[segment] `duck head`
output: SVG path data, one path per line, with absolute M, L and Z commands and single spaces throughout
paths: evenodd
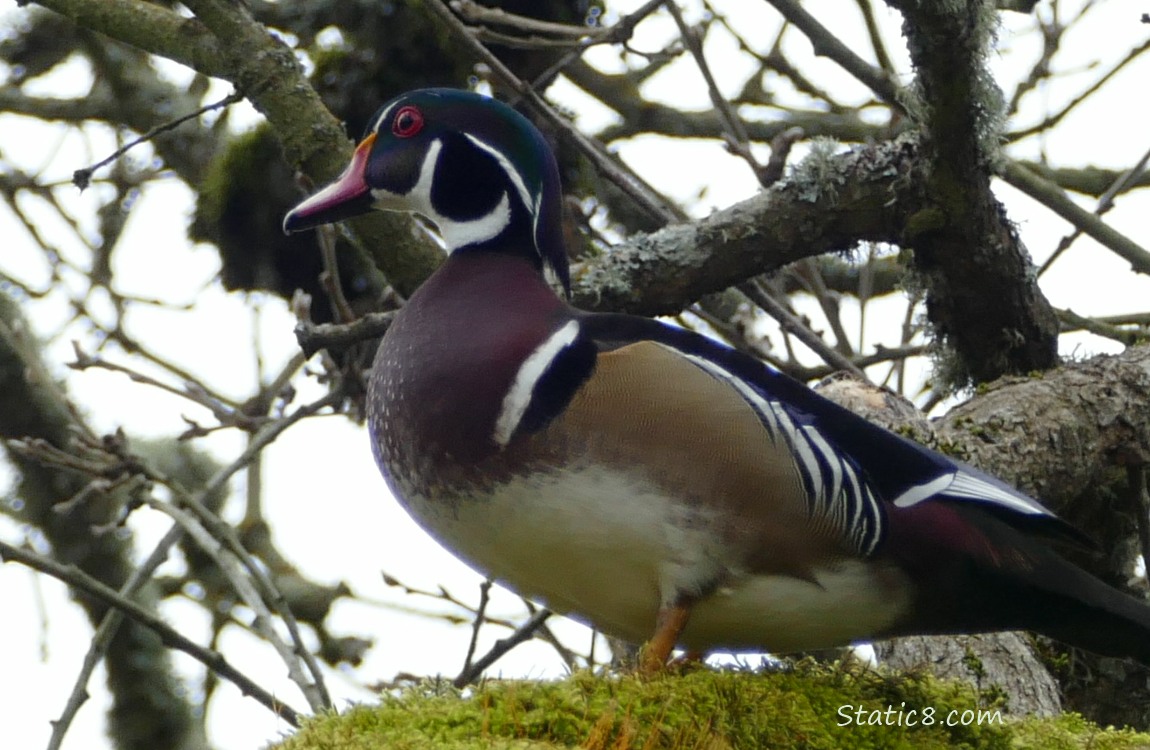
M 553 153 L 541 133 L 526 118 L 507 105 L 483 95 L 456 89 L 422 89 L 403 94 L 380 107 L 342 176 L 292 209 L 284 219 L 284 232 L 299 231 L 362 214 L 374 209 L 418 213 L 435 224 L 449 251 L 486 250 L 529 255 L 540 267 L 549 266 L 569 292 L 569 275 L 561 225 L 561 201 L 558 171 Z

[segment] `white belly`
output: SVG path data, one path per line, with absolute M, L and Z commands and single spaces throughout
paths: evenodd
M 906 609 L 905 587 L 893 585 L 893 570 L 878 571 L 858 560 L 845 560 L 814 572 L 817 583 L 786 576 L 753 575 L 742 571 L 707 516 L 663 495 L 644 490 L 625 473 L 597 467 L 575 475 L 568 473 L 512 480 L 483 495 L 453 502 L 407 497 L 407 507 L 414 517 L 454 554 L 523 595 L 629 641 L 642 643 L 653 634 L 658 609 L 682 596 L 701 596 L 721 580 L 722 585 L 696 602 L 680 645 L 701 650 L 723 648 L 782 652 L 846 644 L 878 632 L 891 625 Z

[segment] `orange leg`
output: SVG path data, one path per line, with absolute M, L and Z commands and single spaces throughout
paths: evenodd
M 639 671 L 641 675 L 650 676 L 663 670 L 666 666 L 671 653 L 687 623 L 690 613 L 690 607 L 684 604 L 677 604 L 660 610 L 657 617 L 655 633 L 642 649 L 639 656 Z

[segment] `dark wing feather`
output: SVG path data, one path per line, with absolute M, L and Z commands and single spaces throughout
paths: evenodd
M 1092 547 L 1091 540 L 1030 497 L 971 466 L 931 450 L 872 423 L 820 395 L 803 384 L 757 360 L 693 332 L 645 318 L 618 314 L 587 314 L 581 320 L 581 332 L 607 348 L 641 340 L 653 340 L 719 367 L 763 400 L 785 413 L 811 442 L 823 442 L 861 475 L 862 482 L 884 501 L 898 507 L 908 507 L 928 500 L 973 503 L 1020 529 Z M 821 461 L 826 452 L 818 450 L 815 457 Z M 866 506 L 861 494 L 857 502 L 859 507 Z M 841 496 L 829 491 L 831 498 Z

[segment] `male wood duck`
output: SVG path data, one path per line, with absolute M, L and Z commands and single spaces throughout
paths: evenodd
M 555 159 L 541 133 L 511 107 L 472 92 L 430 88 L 401 95 L 378 110 L 344 175 L 287 214 L 285 231 L 298 231 L 375 209 L 416 212 L 435 223 L 450 255 L 396 315 L 376 354 L 369 390 L 369 429 L 376 461 L 395 496 L 428 532 L 473 567 L 515 589 L 631 642 L 646 642 L 641 667 L 657 671 L 677 646 L 693 651 L 758 650 L 782 653 L 900 635 L 1027 629 L 1103 654 L 1150 659 L 1150 606 L 1103 583 L 1053 552 L 1048 542 L 1083 538 L 1035 500 L 984 473 L 872 424 L 768 366 L 695 333 L 632 315 L 586 313 L 569 306 L 544 279 L 547 268 L 569 292 L 568 266 L 560 226 L 560 189 Z

